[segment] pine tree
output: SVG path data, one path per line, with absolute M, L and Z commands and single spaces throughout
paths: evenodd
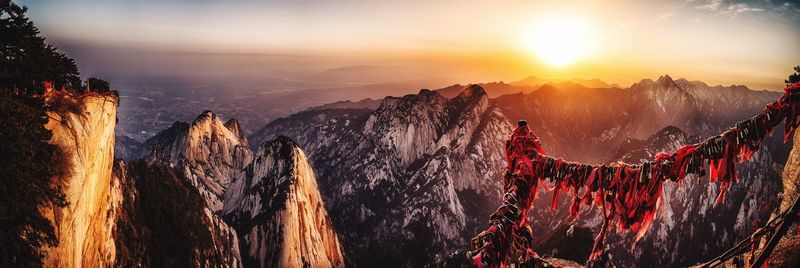
M 92 77 L 87 79 L 85 85 L 83 86 L 84 90 L 86 90 L 94 92 L 99 92 L 101 93 L 111 91 L 109 82 L 106 81 L 98 78 L 96 78 Z
M 3 97 L 0 101 L 0 153 L 0 173 L 2 177 L 0 181 L 0 242 L 0 267 L 40 266 L 43 255 L 43 248 L 47 246 L 56 246 L 58 242 L 52 223 L 40 214 L 40 209 L 51 209 L 67 205 L 60 188 L 53 186 L 51 178 L 63 171 L 63 154 L 58 147 L 47 142 L 53 134 L 43 127 L 48 119 L 42 112 L 28 108 L 18 99 Z
M 0 267 L 34 267 L 41 266 L 45 248 L 58 245 L 58 240 L 51 222 L 42 215 L 42 211 L 57 209 L 66 205 L 64 194 L 51 179 L 64 174 L 66 162 L 62 151 L 57 146 L 47 143 L 53 134 L 44 127 L 48 120 L 45 103 L 32 95 L 43 92 L 42 81 L 52 81 L 57 88 L 79 85 L 78 70 L 74 61 L 45 42 L 33 24 L 25 15 L 26 9 L 6 0 L 0 0 Z
M 788 79 L 786 80 L 785 81 L 786 85 L 788 86 L 794 83 L 799 82 L 800 82 L 800 66 L 796 66 L 792 69 L 794 69 L 794 73 L 789 75 Z
M 0 45 L 0 89 L 30 94 L 40 93 L 43 91 L 42 82 L 47 81 L 53 81 L 56 89 L 64 87 L 78 90 L 80 86 L 78 68 L 73 59 L 69 58 L 53 46 L 46 43 L 44 38 L 40 36 L 40 32 L 25 15 L 27 8 L 19 6 L 7 0 L 0 0 Z

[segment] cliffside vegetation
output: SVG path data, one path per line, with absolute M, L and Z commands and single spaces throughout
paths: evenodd
M 36 266 L 42 261 L 44 246 L 56 246 L 58 242 L 52 224 L 40 213 L 40 209 L 48 209 L 66 206 L 63 192 L 51 182 L 51 178 L 59 174 L 61 170 L 66 170 L 53 163 L 64 163 L 59 160 L 63 155 L 57 146 L 47 143 L 52 134 L 44 126 L 48 119 L 41 110 L 32 110 L 11 102 L 5 95 L 0 103 L 0 173 L 3 177 L 0 181 L 0 242 L 0 267 L 11 267 Z
M 213 224 L 204 213 L 204 201 L 184 176 L 165 164 L 149 165 L 141 159 L 123 167 L 116 167 L 115 171 L 126 187 L 122 208 L 122 212 L 116 233 L 118 252 L 118 265 L 122 267 L 131 267 L 143 265 L 145 267 L 196 267 L 201 266 L 222 267 L 228 264 L 230 260 L 226 260 L 223 255 L 210 253 L 223 246 L 230 250 L 235 242 L 228 240 L 215 241 L 215 234 L 209 229 Z
M 41 266 L 45 248 L 57 245 L 58 241 L 53 225 L 42 213 L 66 206 L 64 192 L 52 179 L 64 175 L 67 170 L 64 152 L 57 146 L 47 143 L 53 134 L 43 126 L 50 120 L 46 113 L 54 107 L 38 97 L 45 92 L 45 83 L 57 89 L 65 89 L 83 94 L 78 68 L 73 60 L 48 43 L 25 13 L 28 9 L 6 0 L 0 0 L 0 175 L 0 242 L 0 267 L 20 267 Z M 108 90 L 108 82 L 100 80 L 93 82 Z
M 788 86 L 794 83 L 799 82 L 800 82 L 800 66 L 796 66 L 792 69 L 794 69 L 794 73 L 790 74 L 788 78 L 785 80 L 785 84 Z

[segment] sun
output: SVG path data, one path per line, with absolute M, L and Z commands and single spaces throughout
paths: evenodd
M 523 42 L 525 47 L 536 55 L 539 59 L 552 66 L 559 67 L 567 66 L 586 57 L 590 51 L 592 43 L 591 36 L 591 32 L 588 26 L 584 21 L 574 18 L 548 18 L 536 23 L 529 31 Z

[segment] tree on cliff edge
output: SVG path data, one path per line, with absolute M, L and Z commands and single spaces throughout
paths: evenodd
M 78 71 L 74 61 L 46 43 L 32 23 L 25 15 L 26 9 L 6 0 L 0 0 L 0 267 L 41 267 L 45 248 L 58 245 L 58 240 L 51 222 L 40 213 L 66 206 L 63 191 L 54 183 L 53 178 L 64 174 L 66 162 L 60 148 L 47 142 L 53 134 L 44 127 L 48 120 L 45 106 L 41 99 L 31 97 L 43 91 L 42 81 L 52 81 L 57 88 L 79 86 Z
M 42 82 L 47 81 L 53 82 L 56 89 L 69 88 L 80 91 L 80 81 L 78 68 L 74 60 L 65 55 L 53 46 L 45 42 L 45 38 L 41 37 L 39 31 L 25 15 L 27 8 L 19 6 L 6 0 L 0 0 L 0 45 L 0 87 L 4 90 L 14 90 L 29 94 L 39 93 L 43 91 Z
M 84 84 L 83 89 L 87 91 L 98 92 L 103 93 L 108 92 L 111 90 L 109 82 L 106 81 L 102 79 L 91 77 L 86 80 Z
M 789 75 L 789 76 L 785 81 L 786 85 L 788 86 L 794 83 L 799 82 L 800 82 L 800 65 L 794 67 L 794 73 Z

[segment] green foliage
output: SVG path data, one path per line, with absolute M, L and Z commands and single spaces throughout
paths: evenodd
M 52 178 L 64 175 L 68 163 L 59 147 L 48 143 L 52 133 L 44 127 L 48 120 L 45 105 L 41 99 L 33 98 L 33 94 L 43 93 L 43 81 L 53 81 L 55 88 L 79 86 L 78 70 L 74 61 L 47 43 L 29 19 L 25 17 L 26 9 L 6 0 L 0 0 L 0 242 L 0 267 L 32 267 L 41 266 L 45 247 L 57 246 L 58 241 L 54 228 L 49 220 L 42 215 L 41 211 L 51 211 L 66 205 L 65 196 Z
M 87 79 L 83 86 L 83 89 L 88 91 L 104 93 L 104 92 L 108 92 L 111 90 L 109 82 L 106 81 L 98 78 L 97 78 L 92 77 Z
M 43 92 L 42 81 L 53 81 L 55 88 L 71 88 L 79 91 L 80 81 L 78 68 L 74 60 L 68 57 L 51 45 L 47 44 L 37 28 L 25 15 L 27 8 L 19 6 L 6 0 L 0 0 L 0 44 L 4 44 L 0 48 L 0 88 L 4 91 L 12 91 L 5 94 L 24 94 L 29 95 Z
M 61 189 L 50 184 L 52 177 L 63 173 L 63 165 L 53 163 L 65 163 L 63 155 L 57 146 L 47 143 L 52 134 L 42 126 L 49 120 L 41 111 L 29 108 L 36 105 L 34 99 L 2 97 L 0 99 L 0 172 L 1 176 L 0 183 L 0 242 L 0 267 L 16 267 L 41 266 L 45 246 L 57 246 L 58 241 L 51 223 L 41 215 L 39 209 L 51 209 L 65 206 L 66 202 Z
M 786 80 L 785 81 L 785 82 L 787 86 L 797 82 L 800 82 L 800 66 L 796 66 L 792 69 L 794 69 L 794 73 L 789 75 L 788 79 Z
M 125 189 L 126 195 L 136 195 L 136 198 L 127 198 L 123 199 L 121 216 L 118 220 L 116 232 L 118 255 L 118 265 L 122 267 L 132 267 L 141 265 L 145 267 L 193 267 L 196 260 L 211 267 L 224 266 L 224 260 L 218 254 L 208 254 L 215 250 L 214 235 L 208 228 L 214 224 L 204 215 L 205 201 L 191 185 L 187 178 L 170 167 L 160 163 L 149 164 L 142 160 L 133 161 L 124 171 L 116 165 L 114 172 L 126 174 L 122 178 Z

